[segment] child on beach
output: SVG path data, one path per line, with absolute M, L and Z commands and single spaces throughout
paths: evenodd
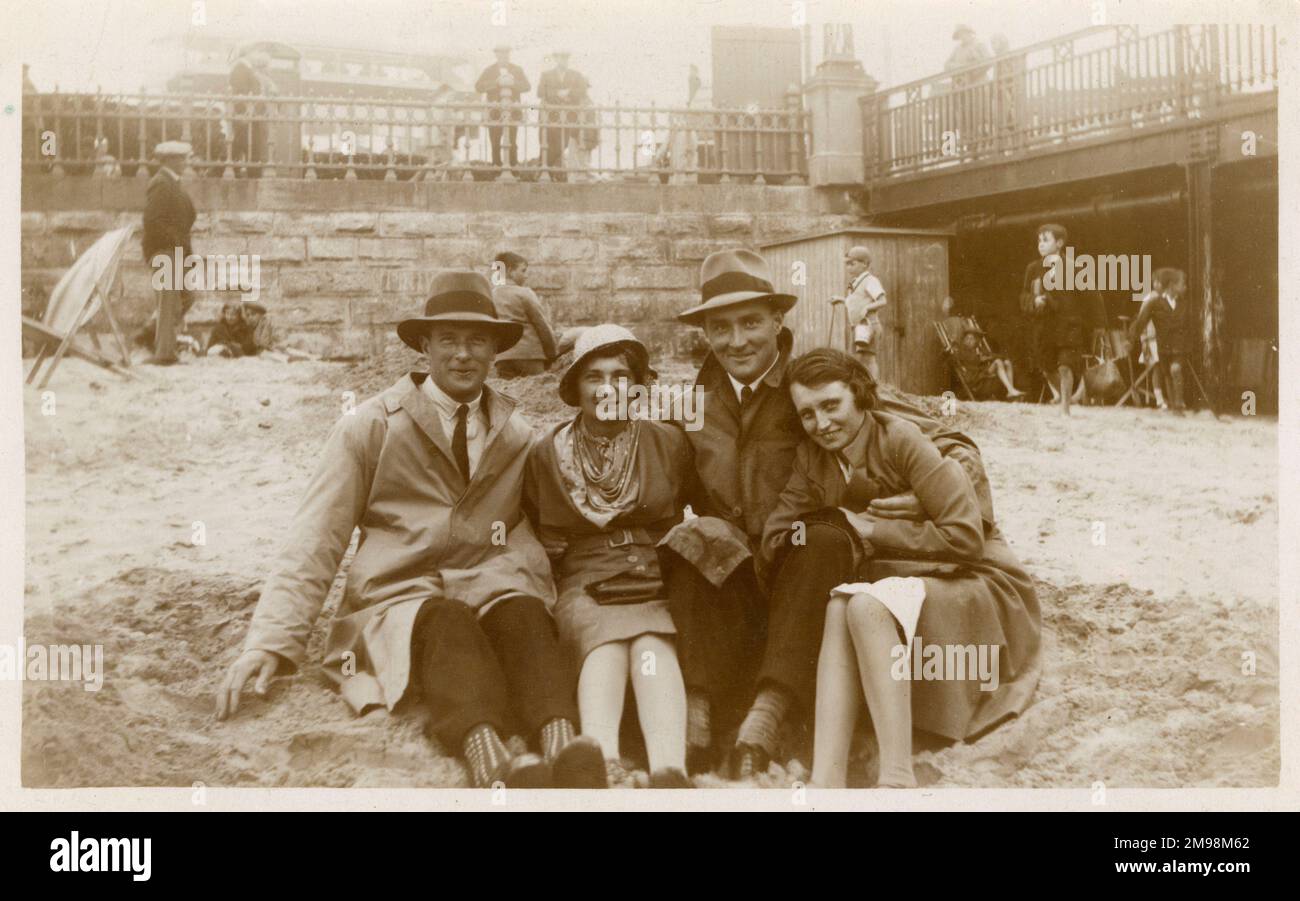
M 1034 349 L 1036 362 L 1055 400 L 1060 400 L 1063 415 L 1069 415 L 1069 402 L 1081 400 L 1084 386 L 1081 378 L 1075 390 L 1075 370 L 1082 370 L 1082 353 L 1084 340 L 1081 302 L 1076 291 L 1065 290 L 1061 256 L 1069 236 L 1063 225 L 1049 223 L 1038 227 L 1037 246 L 1040 258 L 1027 266 L 1020 301 L 1022 311 L 1031 318 Z

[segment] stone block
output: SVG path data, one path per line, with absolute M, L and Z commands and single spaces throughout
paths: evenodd
M 611 265 L 628 262 L 668 262 L 666 239 L 656 238 L 611 237 L 601 241 L 601 257 Z
M 349 237 L 322 237 L 310 236 L 306 238 L 307 250 L 312 260 L 348 260 L 355 259 L 357 255 L 357 239 Z
M 459 237 L 467 234 L 467 215 L 460 213 L 442 213 L 422 211 L 382 213 L 380 217 L 379 233 L 386 237 Z
M 627 266 L 615 268 L 612 273 L 613 285 L 616 290 L 629 289 L 683 289 L 689 287 L 691 282 L 690 270 L 680 266 Z
M 725 214 L 709 217 L 707 229 L 708 233 L 713 236 L 751 236 L 754 228 L 754 217 L 749 214 Z
M 410 260 L 419 259 L 421 252 L 421 243 L 419 239 L 411 238 L 360 238 L 359 243 L 359 257 L 367 259 L 377 259 L 388 260 L 401 259 Z
M 266 235 L 256 235 L 248 239 L 247 248 L 248 253 L 259 255 L 263 261 L 295 261 L 300 262 L 306 260 L 306 245 L 303 237 L 278 237 Z
M 116 218 L 113 213 L 100 211 L 78 211 L 74 212 L 55 212 L 50 215 L 48 225 L 50 232 L 106 232 L 116 227 Z
M 655 236 L 682 237 L 697 237 L 705 235 L 707 230 L 706 218 L 702 215 L 689 213 L 669 213 L 649 217 L 646 222 L 646 228 L 648 233 Z
M 263 234 L 271 231 L 274 221 L 275 214 L 271 212 L 257 211 L 224 211 L 215 214 L 216 220 L 214 227 L 219 230 L 244 234 L 253 233 Z

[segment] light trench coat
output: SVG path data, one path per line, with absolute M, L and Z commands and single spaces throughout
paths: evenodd
M 318 465 L 254 613 L 244 648 L 275 652 L 295 670 L 304 662 L 307 641 L 355 530 L 360 529 L 358 545 L 327 640 L 323 666 L 356 713 L 381 703 L 391 710 L 406 692 L 411 672 L 410 647 L 415 616 L 424 601 L 438 596 L 458 600 L 482 613 L 494 602 L 517 594 L 533 595 L 553 607 L 554 595 L 548 560 L 520 507 L 531 428 L 512 398 L 485 386 L 483 400 L 490 424 L 482 456 L 468 484 L 458 469 L 435 407 L 420 387 L 427 374 L 413 372 L 340 419 L 328 437 Z

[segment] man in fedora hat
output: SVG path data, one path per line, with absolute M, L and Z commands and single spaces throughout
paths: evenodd
M 488 66 L 478 78 L 475 89 L 493 107 L 488 110 L 487 119 L 491 124 L 488 129 L 493 163 L 498 169 L 502 164 L 501 144 L 503 135 L 508 142 L 510 167 L 518 165 L 518 123 L 523 120 L 520 110 L 501 110 L 497 105 L 510 105 L 519 103 L 523 95 L 530 90 L 531 86 L 522 68 L 510 61 L 511 47 L 503 44 L 493 48 L 496 62 Z M 504 123 L 512 123 L 509 127 L 498 123 Z
M 567 182 L 567 174 L 564 170 L 564 156 L 571 146 L 575 149 L 580 142 L 579 128 L 571 127 L 580 124 L 577 110 L 545 110 L 546 106 L 573 107 L 589 104 L 589 83 L 582 74 L 568 67 L 570 53 L 566 50 L 556 50 L 551 55 L 555 67 L 542 73 L 538 87 L 538 96 L 543 107 L 543 120 L 547 125 L 543 134 L 545 142 L 545 164 L 554 180 Z
M 512 399 L 484 385 L 496 353 L 518 342 L 522 327 L 497 317 L 486 277 L 471 271 L 439 272 L 422 316 L 403 320 L 396 329 L 403 342 L 425 355 L 429 371 L 411 373 L 341 417 L 331 433 L 282 551 L 255 610 L 242 655 L 232 664 L 217 694 L 217 718 L 236 712 L 244 683 L 256 675 L 255 691 L 263 695 L 272 676 L 301 666 L 312 628 L 356 527 L 362 530 L 343 594 L 327 640 L 322 666 L 355 712 L 418 697 L 429 713 L 429 732 L 446 748 L 461 751 L 476 786 L 597 787 L 607 784 L 600 746 L 590 739 L 575 739 L 574 677 L 560 648 L 550 613 L 553 591 L 547 556 L 520 508 L 531 429 Z M 514 731 L 538 742 L 543 754 L 512 757 L 503 739 Z
M 753 550 L 760 547 L 763 528 L 792 470 L 794 451 L 805 434 L 783 378 L 795 340 L 783 320 L 798 298 L 776 290 L 765 260 L 751 249 L 718 251 L 705 259 L 701 271 L 701 303 L 678 315 L 680 321 L 703 329 L 710 351 L 694 383 L 704 391 L 702 428 L 687 433 L 693 447 L 697 479 L 689 500 L 697 518 L 677 526 L 662 542 L 669 549 L 666 586 L 678 632 L 678 651 L 688 695 L 688 761 L 697 770 L 711 764 L 715 712 L 723 726 L 730 705 L 752 703 L 740 726 L 730 760 L 732 777 L 745 780 L 764 770 L 777 749 L 779 727 L 790 714 L 810 716 L 826 605 L 812 602 L 854 575 L 843 571 L 842 534 L 833 528 L 809 527 L 805 543 L 784 555 L 774 573 L 756 571 Z M 987 522 L 992 522 L 991 494 L 976 447 L 965 435 L 945 428 L 880 385 L 880 409 L 916 423 L 944 454 L 959 460 L 971 478 Z M 885 518 L 923 519 L 926 514 L 913 493 L 874 501 L 870 513 Z
M 165 289 L 156 291 L 157 317 L 152 329 L 147 327 L 136 340 L 153 343 L 153 355 L 150 362 L 161 365 L 177 363 L 176 332 L 193 302 L 192 294 L 184 288 L 184 266 L 176 267 L 173 262 L 178 252 L 182 261 L 191 254 L 190 236 L 196 213 L 193 203 L 181 184 L 182 174 L 191 151 L 190 144 L 179 141 L 165 141 L 156 146 L 154 154 L 161 164 L 148 185 L 143 220 L 142 245 L 144 257 L 152 266 L 159 255 L 168 258 L 173 283 Z

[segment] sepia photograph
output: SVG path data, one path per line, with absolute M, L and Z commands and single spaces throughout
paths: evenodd
M 1295 5 L 1061 0 L 53 0 L 9 6 L 1 46 L 7 179 L 0 226 L 11 254 L 5 569 L 12 589 L 0 627 L 0 690 L 13 693 L 1 771 L 17 806 L 115 788 L 113 806 L 210 807 L 225 789 L 260 789 L 258 809 L 303 809 L 292 789 L 368 791 L 366 804 L 557 809 L 723 809 L 827 803 L 864 811 L 917 803 L 1097 809 L 1134 790 L 1171 790 L 1169 804 L 1295 807 L 1283 646 L 1297 637 L 1283 496 L 1296 500 L 1284 443 L 1296 396 L 1282 363 L 1281 275 L 1279 82 L 1294 71 Z

